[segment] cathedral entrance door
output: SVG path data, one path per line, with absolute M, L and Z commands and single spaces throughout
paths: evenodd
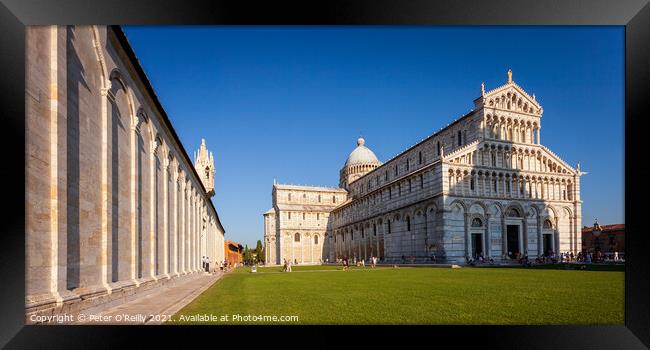
M 553 235 L 551 234 L 544 234 L 543 244 L 543 255 L 546 256 L 547 256 L 552 249 L 552 245 Z
M 519 225 L 507 225 L 507 242 L 508 256 L 511 258 L 515 258 L 520 253 L 519 246 Z
M 483 243 L 482 234 L 478 233 L 472 233 L 472 257 L 476 258 L 482 254 L 483 252 Z

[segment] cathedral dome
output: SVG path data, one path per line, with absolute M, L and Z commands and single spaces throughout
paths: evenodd
M 350 154 L 345 163 L 345 167 L 356 165 L 381 165 L 381 162 L 377 158 L 375 154 L 368 148 L 365 145 L 364 147 L 365 141 L 361 136 L 357 141 L 357 146 Z

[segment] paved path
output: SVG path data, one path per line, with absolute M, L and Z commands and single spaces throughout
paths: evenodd
M 200 274 L 187 280 L 171 286 L 163 286 L 151 293 L 125 303 L 102 310 L 90 312 L 86 315 L 86 321 L 78 321 L 73 324 L 140 324 L 160 324 L 165 322 L 173 315 L 206 290 L 222 277 L 224 273 L 218 273 L 214 275 L 207 274 Z M 94 319 L 91 321 L 91 314 Z

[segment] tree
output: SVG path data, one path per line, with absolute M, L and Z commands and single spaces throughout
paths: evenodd
M 261 263 L 264 263 L 265 259 L 263 247 L 261 240 L 257 240 L 257 243 L 255 251 L 256 251 L 257 261 Z
M 248 246 L 246 245 L 243 252 L 243 259 L 245 264 L 250 264 L 250 252 Z

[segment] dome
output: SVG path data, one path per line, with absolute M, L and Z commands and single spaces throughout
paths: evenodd
M 357 141 L 357 146 L 350 154 L 348 158 L 345 163 L 345 167 L 356 165 L 381 165 L 381 162 L 377 158 L 375 154 L 368 148 L 364 146 L 365 140 L 360 137 Z

